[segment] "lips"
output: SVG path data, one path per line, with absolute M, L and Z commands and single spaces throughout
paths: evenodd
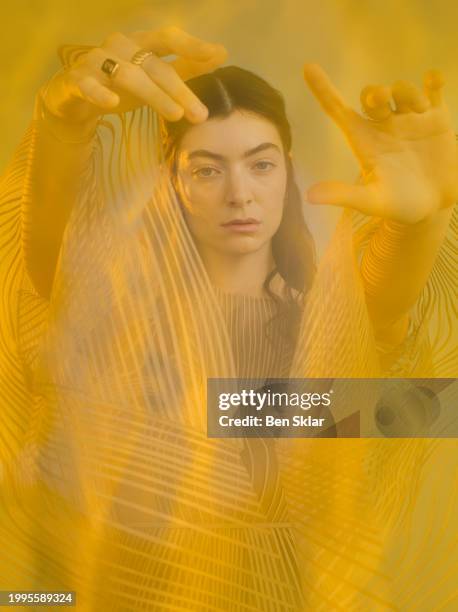
M 260 221 L 254 218 L 247 218 L 243 219 L 234 219 L 221 225 L 228 232 L 235 234 L 255 234 L 258 232 L 261 225 Z
M 222 224 L 224 227 L 236 225 L 259 225 L 260 221 L 254 218 L 248 218 L 244 219 L 234 219 L 230 221 L 223 224 Z

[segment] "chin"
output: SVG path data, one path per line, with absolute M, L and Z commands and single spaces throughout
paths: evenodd
M 233 254 L 246 254 L 250 253 L 255 252 L 261 248 L 265 243 L 265 242 L 251 236 L 238 236 L 223 244 L 218 245 L 220 250 Z

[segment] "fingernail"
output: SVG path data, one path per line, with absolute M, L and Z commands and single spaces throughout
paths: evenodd
M 197 119 L 201 119 L 203 120 L 207 118 L 208 111 L 206 107 L 202 104 L 194 104 L 190 109 L 190 114 Z

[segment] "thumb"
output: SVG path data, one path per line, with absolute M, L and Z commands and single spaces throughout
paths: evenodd
M 357 185 L 336 181 L 324 181 L 315 184 L 310 187 L 306 194 L 306 198 L 309 203 L 314 204 L 334 205 L 348 207 L 369 215 L 378 215 L 377 199 L 372 185 Z

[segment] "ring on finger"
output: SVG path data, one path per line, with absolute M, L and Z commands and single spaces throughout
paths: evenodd
M 130 61 L 130 62 L 134 64 L 134 65 L 141 66 L 145 60 L 149 57 L 153 55 L 153 52 L 141 49 L 135 53 L 132 57 Z
M 111 78 L 113 78 L 119 69 L 120 66 L 119 63 L 114 60 L 110 58 L 106 58 L 103 63 L 101 67 L 101 70 Z

